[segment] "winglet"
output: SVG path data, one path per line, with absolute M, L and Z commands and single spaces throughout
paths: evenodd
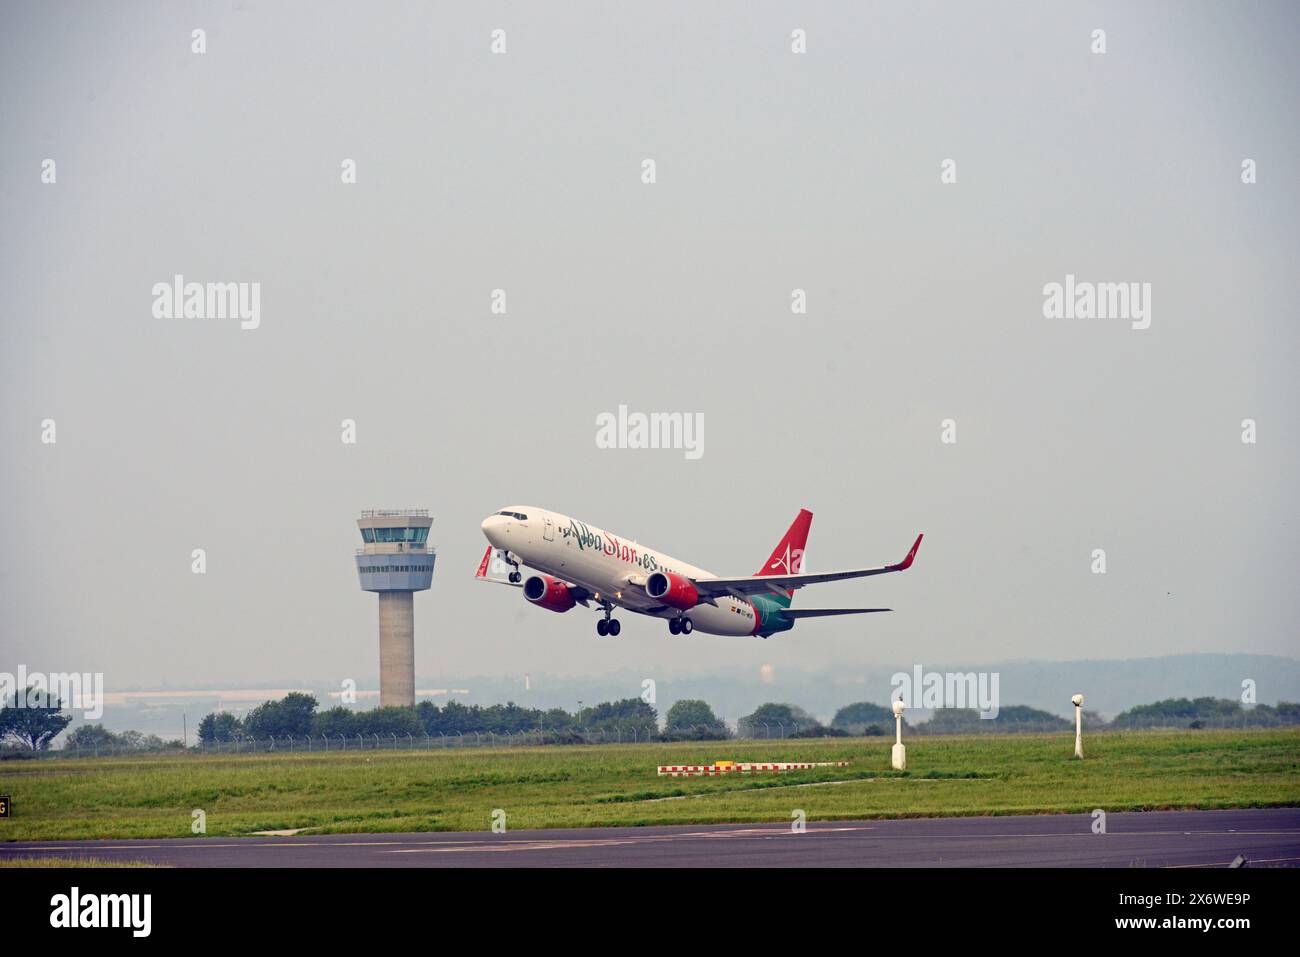
M 906 570 L 911 566 L 917 553 L 923 537 L 923 533 L 918 536 L 903 562 L 896 566 L 898 570 Z
M 481 579 L 486 578 L 486 575 L 493 549 L 491 545 L 489 545 L 474 577 Z

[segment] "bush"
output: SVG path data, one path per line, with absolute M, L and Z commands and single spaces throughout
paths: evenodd
M 812 727 L 802 728 L 788 736 L 792 738 L 815 738 L 838 737 L 849 737 L 850 733 L 843 729 L 825 726 L 818 724 Z
M 766 737 L 774 734 L 795 735 L 798 731 L 821 726 L 816 720 L 804 710 L 793 705 L 774 703 L 765 703 L 750 714 L 739 719 L 738 728 L 741 737 Z
M 865 734 L 867 728 L 873 725 L 889 726 L 892 722 L 892 710 L 888 707 L 869 702 L 859 702 L 840 708 L 836 713 L 831 723 L 831 727 L 841 729 L 853 734 Z

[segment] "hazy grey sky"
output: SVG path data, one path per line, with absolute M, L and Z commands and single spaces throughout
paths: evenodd
M 1300 15 L 1295 4 L 706 3 L 609 4 L 5 3 L 0 8 L 0 434 L 6 547 L 0 554 L 0 669 L 103 671 L 113 686 L 373 677 L 378 665 L 376 596 L 359 590 L 353 559 L 362 507 L 427 505 L 440 555 L 432 590 L 416 598 L 417 674 L 601 673 L 630 667 L 678 672 L 833 667 L 849 674 L 865 662 L 1145 656 L 1190 651 L 1298 652 L 1297 436 Z M 888 604 L 894 615 L 807 622 L 776 639 L 670 638 L 663 623 L 626 615 L 619 639 L 597 639 L 591 613 L 548 614 L 509 590 L 475 584 L 482 516 L 509 502 L 556 508 L 723 574 L 752 574 L 801 506 L 815 511 L 807 564 L 815 570 L 899 560 L 919 530 L 927 540 L 908 574 L 802 591 L 800 605 Z M 194 281 L 261 282 L 261 328 L 244 332 L 234 320 L 154 319 L 151 288 L 179 273 Z M 596 415 L 618 408 L 704 413 L 705 455 L 596 448 Z M 1065 279 L 1151 283 L 1151 324 L 1043 317 L 1043 286 Z M 208 574 L 191 575 L 191 549 L 207 549 Z M 358 444 L 339 441 L 343 418 L 358 421 Z M 506 316 L 488 311 L 494 288 L 508 292 Z M 1091 574 L 1092 549 L 1106 549 L 1108 574 Z M 942 419 L 957 420 L 957 444 L 940 443 Z M 808 314 L 790 313 L 794 288 L 807 290 Z M 1242 419 L 1258 421 L 1258 443 L 1241 443 Z M 191 53 L 192 29 L 206 29 L 207 53 Z M 357 184 L 340 182 L 343 159 L 357 161 Z M 656 160 L 658 183 L 641 183 L 643 159 Z M 791 53 L 793 29 L 807 31 L 807 53 Z M 57 421 L 57 444 L 40 441 L 45 418 Z M 1245 158 L 1257 162 L 1258 183 L 1240 181 Z M 957 183 L 939 181 L 946 158 L 957 161 Z M 40 181 L 45 158 L 57 161 L 57 183 Z M 506 31 L 507 54 L 489 51 L 496 28 Z M 1096 28 L 1106 30 L 1106 54 L 1089 52 Z

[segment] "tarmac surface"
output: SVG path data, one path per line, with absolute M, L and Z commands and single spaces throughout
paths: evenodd
M 1251 867 L 1300 867 L 1300 808 L 1108 813 L 1104 833 L 1095 833 L 1091 814 L 810 822 L 800 834 L 790 824 L 714 825 L 479 832 L 221 837 L 138 840 L 18 842 L 0 844 L 0 858 L 44 856 L 91 857 L 105 861 L 136 860 L 180 867 L 892 867 L 921 866 L 962 867 L 1225 867 L 1243 854 Z

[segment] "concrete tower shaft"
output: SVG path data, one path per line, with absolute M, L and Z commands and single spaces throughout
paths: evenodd
M 380 687 L 380 706 L 409 705 L 414 704 L 414 638 L 413 591 L 387 591 L 379 593 Z
M 356 559 L 361 588 L 379 593 L 380 681 L 380 706 L 412 706 L 415 697 L 413 592 L 430 588 L 436 553 L 426 540 L 433 521 L 426 509 L 383 509 L 364 511 L 357 523 L 363 539 L 363 547 L 357 551 Z

